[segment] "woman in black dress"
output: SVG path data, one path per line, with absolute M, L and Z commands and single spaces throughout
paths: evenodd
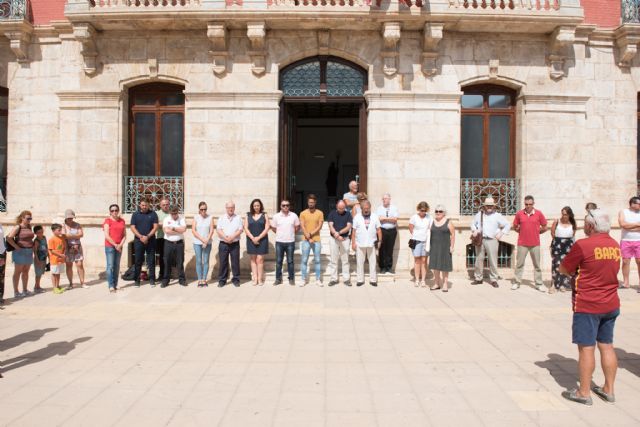
M 455 240 L 455 229 L 452 223 L 446 216 L 446 210 L 444 206 L 440 204 L 434 209 L 435 217 L 431 227 L 430 253 L 429 262 L 429 269 L 434 272 L 435 284 L 429 289 L 434 290 L 442 289 L 443 292 L 448 292 L 448 275 L 452 270 L 452 256 Z
M 255 285 L 263 285 L 265 280 L 264 269 L 264 257 L 268 252 L 268 240 L 269 222 L 262 203 L 260 199 L 254 199 L 250 205 L 250 209 L 244 222 L 244 229 L 247 240 L 246 244 L 247 248 L 247 252 L 250 256 L 251 262 L 252 279 Z

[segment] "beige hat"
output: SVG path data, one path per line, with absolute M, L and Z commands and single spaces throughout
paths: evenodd
M 67 219 L 71 218 L 75 218 L 76 215 L 75 214 L 73 210 L 69 209 L 68 208 L 65 212 L 64 218 Z
M 486 197 L 484 201 L 483 206 L 495 206 L 495 202 L 493 198 L 491 197 Z

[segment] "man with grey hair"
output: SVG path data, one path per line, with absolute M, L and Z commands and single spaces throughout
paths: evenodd
M 164 260 L 165 236 L 162 224 L 163 224 L 165 218 L 170 217 L 170 201 L 168 197 L 164 196 L 159 200 L 159 208 L 156 212 L 159 226 L 156 232 L 155 247 L 155 256 L 159 259 L 160 269 L 158 277 L 162 280 L 164 277 L 165 265 Z
M 472 236 L 482 235 L 480 246 L 474 246 L 476 254 L 473 285 L 479 285 L 483 283 L 483 275 L 484 259 L 486 254 L 490 270 L 490 284 L 495 288 L 499 287 L 498 281 L 499 277 L 497 267 L 499 243 L 500 239 L 510 231 L 510 224 L 495 208 L 495 200 L 491 197 L 486 197 L 480 210 L 475 216 L 471 226 Z
M 576 241 L 560 265 L 559 273 L 569 276 L 575 276 L 572 295 L 573 318 L 572 329 L 572 342 L 578 346 L 579 355 L 578 366 L 580 380 L 579 388 L 565 391 L 561 395 L 569 400 L 586 405 L 592 405 L 590 390 L 605 401 L 611 403 L 615 401 L 614 384 L 617 368 L 617 359 L 613 345 L 613 338 L 615 322 L 620 312 L 620 303 L 617 291 L 618 285 L 617 275 L 620 269 L 621 252 L 618 244 L 609 234 L 611 226 L 609 216 L 599 208 L 588 212 L 585 221 L 584 231 L 588 237 Z M 595 351 L 596 343 L 600 352 L 605 381 L 603 386 L 591 385 L 593 373 L 595 369 Z
M 355 181 L 350 181 L 349 186 L 349 192 L 343 194 L 343 198 L 348 210 L 351 210 L 358 201 L 358 190 L 359 186 L 358 182 L 354 180 Z
M 356 215 L 353 220 L 353 229 L 351 237 L 352 248 L 356 253 L 357 279 L 356 285 L 360 286 L 364 285 L 364 264 L 368 259 L 369 265 L 369 280 L 371 286 L 377 286 L 377 280 L 375 256 L 375 251 L 382 239 L 380 228 L 381 225 L 377 215 L 371 212 L 371 204 L 367 199 L 361 202 L 362 212 Z
M 219 247 L 219 260 L 220 264 L 218 280 L 218 287 L 222 287 L 226 285 L 229 273 L 229 258 L 231 262 L 232 278 L 232 282 L 235 287 L 240 287 L 240 245 L 239 240 L 243 230 L 243 223 L 241 217 L 235 213 L 235 203 L 230 201 L 225 204 L 226 214 L 220 217 L 217 224 L 217 233 L 220 240 Z
M 344 285 L 351 286 L 350 280 L 349 255 L 349 238 L 352 225 L 352 217 L 350 212 L 346 209 L 346 205 L 343 200 L 339 200 L 336 205 L 336 209 L 331 212 L 328 217 L 328 222 L 331 236 L 330 245 L 330 262 L 328 268 L 328 272 L 330 276 L 329 287 L 338 284 L 338 261 L 340 260 L 342 268 L 342 276 Z
M 377 208 L 376 213 L 378 216 L 381 224 L 382 242 L 379 247 L 378 264 L 381 274 L 392 274 L 393 260 L 393 252 L 397 234 L 397 228 L 398 212 L 397 207 L 391 204 L 391 194 L 385 193 L 382 198 L 382 205 Z

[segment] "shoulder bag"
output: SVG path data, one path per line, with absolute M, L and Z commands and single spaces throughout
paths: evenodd
M 482 245 L 483 235 L 483 231 L 475 235 L 471 234 L 470 239 L 475 246 L 480 246 Z M 481 212 L 481 226 L 481 230 L 483 229 L 483 212 Z

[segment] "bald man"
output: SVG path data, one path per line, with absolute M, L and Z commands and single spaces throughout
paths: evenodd
M 240 287 L 240 245 L 239 240 L 243 230 L 243 223 L 241 217 L 235 214 L 235 206 L 234 202 L 230 201 L 225 204 L 225 211 L 227 212 L 218 219 L 217 228 L 217 233 L 220 240 L 219 247 L 219 259 L 220 263 L 218 283 L 218 287 L 225 287 L 229 274 L 229 258 L 231 262 L 232 278 L 232 282 L 235 287 Z

